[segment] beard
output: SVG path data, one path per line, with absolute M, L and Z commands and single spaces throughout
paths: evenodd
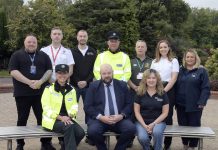
M 102 79 L 102 78 L 100 79 L 104 82 L 102 83 L 109 84 L 112 82 L 112 78 L 108 79 L 110 78 Z

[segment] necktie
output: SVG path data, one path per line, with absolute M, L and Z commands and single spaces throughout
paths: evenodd
M 114 115 L 115 113 L 113 103 L 112 97 L 109 86 L 111 85 L 107 85 L 107 91 L 108 99 L 109 109 L 110 115 Z

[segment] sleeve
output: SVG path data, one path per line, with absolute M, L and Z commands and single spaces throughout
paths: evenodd
M 163 105 L 169 104 L 169 99 L 166 92 L 165 94 L 164 92 L 163 97 Z
M 202 69 L 202 73 L 200 77 L 201 86 L 200 87 L 201 92 L 200 93 L 200 97 L 197 104 L 200 105 L 206 105 L 208 99 L 210 95 L 210 84 L 208 74 L 206 70 L 207 69 L 201 68 Z
M 125 57 L 126 60 L 124 66 L 124 81 L 126 81 L 126 82 L 130 79 L 131 75 L 131 64 L 129 56 L 126 54 L 125 55 L 126 59 Z
M 173 65 L 172 72 L 179 72 L 179 64 L 177 59 L 175 57 L 172 61 L 173 64 L 172 67 Z
M 51 107 L 51 97 L 52 99 L 51 94 L 49 90 L 49 87 L 46 87 L 44 90 L 44 91 L 41 98 L 41 102 L 43 111 L 43 115 L 47 116 L 49 118 L 56 119 L 58 115 L 58 112 L 55 112 Z
M 136 95 L 134 102 L 140 105 L 141 103 L 141 97 Z
M 68 52 L 67 57 L 67 65 L 70 65 L 75 64 L 75 63 L 72 53 L 70 49 L 68 49 L 67 52 Z
M 96 80 L 99 80 L 100 78 L 100 64 L 101 66 L 100 58 L 102 54 L 98 54 L 100 55 L 97 55 L 97 57 L 95 61 L 94 66 L 93 72 Z
M 46 70 L 52 70 L 52 65 L 51 61 L 49 57 L 46 53 L 42 52 L 44 55 L 45 60 L 46 64 L 46 68 L 47 66 Z
M 155 62 L 155 61 L 154 59 L 151 63 L 150 69 L 155 69 L 156 71 L 155 64 L 154 66 Z
M 98 112 L 95 107 L 94 101 L 95 93 L 96 93 L 95 88 L 93 85 L 93 83 L 91 83 L 86 93 L 86 95 L 84 103 L 84 110 L 87 115 L 93 119 L 97 119 L 95 118 L 100 114 L 102 113 L 100 112 Z
M 18 57 L 19 57 L 17 52 L 16 52 L 14 53 L 13 53 L 10 59 L 8 68 L 9 72 L 13 70 L 19 70 L 20 68 L 19 69 L 19 64 L 18 60 L 19 62 Z

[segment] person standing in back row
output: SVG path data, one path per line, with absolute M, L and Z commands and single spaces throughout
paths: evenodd
M 42 48 L 41 47 L 41 51 L 45 52 L 49 57 L 51 61 L 53 69 L 52 75 L 50 81 L 50 83 L 54 83 L 56 79 L 55 72 L 55 66 L 58 64 L 67 64 L 69 67 L 69 75 L 68 79 L 72 74 L 73 72 L 74 58 L 73 58 L 71 50 L 68 49 L 64 47 L 61 43 L 62 39 L 63 39 L 63 35 L 62 31 L 60 27 L 55 27 L 51 29 L 51 34 L 50 36 L 52 40 L 52 42 L 49 46 Z
M 47 82 L 51 75 L 52 69 L 51 62 L 49 58 L 46 54 L 42 52 L 37 50 L 37 38 L 32 33 L 26 36 L 24 43 L 24 48 L 17 51 L 12 54 L 9 64 L 9 69 L 10 73 L 13 78 L 14 91 L 14 95 L 16 103 L 18 119 L 17 120 L 17 126 L 26 126 L 30 111 L 31 107 L 32 107 L 35 116 L 37 120 L 37 124 L 41 126 L 42 119 L 42 115 L 41 96 L 45 86 L 50 83 Z M 41 146 L 41 150 L 55 150 L 51 143 L 51 138 L 41 138 L 42 145 Z M 17 139 L 17 146 L 16 150 L 23 150 L 25 144 L 24 139 Z
M 74 50 L 73 48 L 72 52 L 75 62 L 74 68 L 74 72 L 71 77 L 70 80 L 71 85 L 72 85 L 76 88 L 77 96 L 77 97 L 78 102 L 81 95 L 84 103 L 87 88 L 89 87 L 89 83 L 93 81 L 94 76 L 93 72 L 93 68 L 97 53 L 96 52 L 93 48 L 87 45 L 88 38 L 88 34 L 87 31 L 83 30 L 81 30 L 77 33 L 77 37 L 78 45 Z
M 106 63 L 111 65 L 113 69 L 114 77 L 115 79 L 120 80 L 127 82 L 130 79 L 131 75 L 131 65 L 130 60 L 128 55 L 121 51 L 119 47 L 120 45 L 120 35 L 118 32 L 114 31 L 109 31 L 107 34 L 107 39 L 108 49 L 105 51 L 99 54 L 98 55 L 95 62 L 94 67 L 94 75 L 97 80 L 98 80 L 101 78 L 100 73 L 100 67 L 101 65 Z
M 164 86 L 164 91 L 166 92 L 169 99 L 169 111 L 168 116 L 166 120 L 166 124 L 168 125 L 172 125 L 173 123 L 173 110 L 175 103 L 175 94 L 174 85 L 177 79 L 177 78 L 179 71 L 179 65 L 178 60 L 174 57 L 173 56 L 172 50 L 170 46 L 170 43 L 166 40 L 162 40 L 158 42 L 156 49 L 155 59 L 153 60 L 151 65 L 151 69 L 154 69 L 159 72 L 162 81 Z M 169 150 L 172 142 L 172 137 L 165 137 L 164 142 L 164 150 Z

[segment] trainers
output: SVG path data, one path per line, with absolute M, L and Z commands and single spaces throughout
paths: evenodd
M 41 150 L 56 150 L 51 143 L 42 143 L 41 146 Z
M 24 150 L 24 146 L 20 144 L 18 144 L 16 148 L 16 150 Z

